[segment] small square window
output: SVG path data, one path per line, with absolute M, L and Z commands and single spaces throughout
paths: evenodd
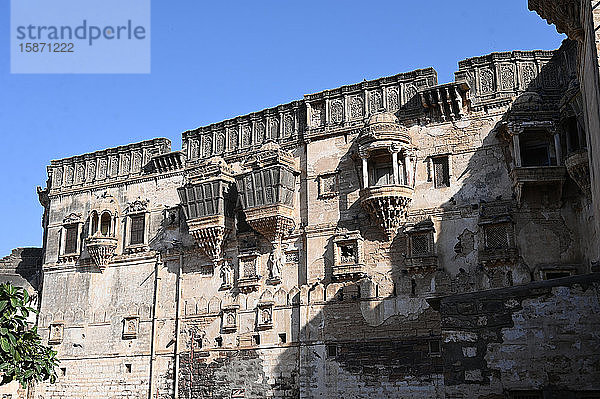
M 356 263 L 355 249 L 354 245 L 350 244 L 345 244 L 347 245 L 341 245 L 339 246 L 340 250 L 340 255 L 341 263 L 344 264 L 351 264 Z
M 131 373 L 132 371 L 132 365 L 130 364 L 125 364 L 125 372 L 127 373 Z
M 336 344 L 329 344 L 326 346 L 327 356 L 328 357 L 336 357 L 337 355 L 337 348 Z
M 322 175 L 318 177 L 319 185 L 319 198 L 326 198 L 336 196 L 339 190 L 338 183 L 338 173 L 330 173 L 328 174 Z
M 145 215 L 141 214 L 142 215 L 136 215 L 130 216 L 131 223 L 130 238 L 130 244 L 133 245 L 144 244 L 145 222 Z
M 223 341 L 222 337 L 217 337 L 216 339 L 215 337 L 215 342 L 217 346 L 218 347 L 222 347 L 223 345 Z
M 49 344 L 58 344 L 62 342 L 63 341 L 64 331 L 64 324 L 60 323 L 53 323 L 50 325 L 49 332 Z
M 436 157 L 432 159 L 433 167 L 434 187 L 437 188 L 450 187 L 449 159 L 448 156 L 442 156 L 440 157 Z
M 65 367 L 61 367 L 60 370 L 60 374 L 61 376 L 65 376 L 66 374 L 66 369 Z
M 503 224 L 490 225 L 485 228 L 486 249 L 491 250 L 505 249 L 509 248 L 508 227 L 505 223 Z
M 261 341 L 260 336 L 259 334 L 255 334 L 254 336 L 253 334 L 253 344 L 256 345 L 260 345 Z
M 287 337 L 286 333 L 279 333 L 279 341 L 281 344 L 285 344 L 287 341 Z
M 439 356 L 441 353 L 440 341 L 438 340 L 430 340 L 429 343 L 429 354 L 432 356 Z

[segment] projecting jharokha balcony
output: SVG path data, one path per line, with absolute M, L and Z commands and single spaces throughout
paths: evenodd
M 396 117 L 392 113 L 382 112 L 372 116 L 364 130 L 358 138 L 359 150 L 362 165 L 362 189 L 359 194 L 362 207 L 371 215 L 374 220 L 385 232 L 388 239 L 392 239 L 401 225 L 405 220 L 407 209 L 412 199 L 414 190 L 415 158 L 408 133 L 400 126 Z

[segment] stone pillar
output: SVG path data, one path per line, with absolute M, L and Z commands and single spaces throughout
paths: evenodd
M 563 165 L 562 164 L 562 149 L 561 145 L 560 136 L 557 130 L 554 134 L 554 142 L 556 157 L 557 166 Z
M 392 150 L 392 156 L 393 176 L 393 183 L 397 185 L 400 184 L 399 176 L 398 171 L 398 152 Z
M 414 177 L 412 161 L 412 154 L 408 153 L 405 156 L 406 174 L 407 180 L 406 184 L 411 187 L 414 187 Z
M 362 158 L 362 168 L 363 184 L 363 188 L 368 188 L 369 184 L 368 183 L 368 167 L 367 156 L 365 155 L 365 156 L 360 158 Z
M 521 167 L 521 156 L 520 145 L 519 134 L 515 132 L 513 132 L 512 138 L 513 142 L 514 154 L 515 167 Z

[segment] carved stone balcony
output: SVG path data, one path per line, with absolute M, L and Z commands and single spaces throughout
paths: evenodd
M 190 233 L 194 238 L 203 252 L 216 266 L 222 259 L 223 245 L 233 227 L 234 221 L 234 208 L 236 196 L 233 173 L 223 160 L 216 158 L 201 164 L 195 169 L 188 171 L 188 184 L 178 190 L 179 195 Z
M 396 233 L 401 224 L 405 221 L 408 206 L 412 200 L 414 189 L 411 187 L 403 185 L 387 185 L 385 186 L 377 186 L 365 188 L 360 191 L 360 199 L 362 207 L 370 214 L 380 227 L 384 229 L 387 237 L 391 239 Z
M 522 203 L 523 190 L 526 188 L 543 186 L 550 187 L 557 193 L 557 200 L 560 200 L 562 193 L 562 188 L 566 178 L 566 168 L 563 166 L 532 166 L 530 167 L 515 167 L 510 173 L 515 191 L 516 200 L 519 205 Z
M 117 237 L 93 236 L 86 238 L 85 243 L 89 253 L 94 262 L 101 270 L 107 267 L 111 260 L 115 252 L 117 245 Z
M 589 198 L 591 198 L 591 193 L 590 170 L 587 150 L 584 149 L 568 155 L 565 160 L 565 165 L 569 175 L 577 184 L 585 195 Z
M 292 155 L 280 149 L 276 143 L 266 143 L 259 152 L 244 163 L 244 171 L 236 177 L 237 187 L 248 224 L 267 239 L 273 243 L 274 249 L 278 248 L 282 237 L 290 233 L 294 226 L 293 214 L 294 210 L 295 180 L 298 173 Z

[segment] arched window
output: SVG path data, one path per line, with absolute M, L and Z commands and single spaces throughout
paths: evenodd
M 103 236 L 108 236 L 111 232 L 111 216 L 109 212 L 103 212 L 100 221 L 100 231 Z

